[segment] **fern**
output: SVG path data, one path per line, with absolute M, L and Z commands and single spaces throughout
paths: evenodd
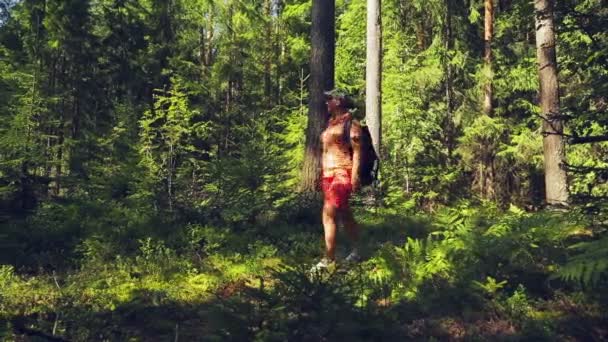
M 608 236 L 605 236 L 598 240 L 587 242 L 582 242 L 569 247 L 581 253 L 572 257 L 556 274 L 557 277 L 564 280 L 578 283 L 585 287 L 597 287 L 601 281 L 606 279 L 608 275 Z

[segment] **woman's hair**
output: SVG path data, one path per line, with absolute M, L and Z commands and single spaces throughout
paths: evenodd
M 334 90 L 326 91 L 325 90 L 324 95 L 329 98 L 339 98 L 340 100 L 340 107 L 348 110 L 355 109 L 356 107 L 354 100 L 348 95 L 343 91 L 336 89 L 332 89 Z

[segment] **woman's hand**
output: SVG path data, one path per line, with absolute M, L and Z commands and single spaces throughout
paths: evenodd
M 353 175 L 352 179 L 351 177 L 351 182 L 352 192 L 356 192 L 360 190 L 360 182 L 358 178 L 358 177 Z

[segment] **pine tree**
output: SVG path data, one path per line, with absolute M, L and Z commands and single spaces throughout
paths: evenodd
M 565 167 L 565 149 L 563 139 L 563 117 L 560 112 L 559 95 L 559 86 L 558 82 L 555 33 L 553 11 L 555 3 L 551 0 L 535 0 L 536 30 L 536 40 L 539 78 L 540 82 L 540 98 L 542 123 L 545 179 L 546 197 L 546 202 L 551 205 L 567 204 L 569 195 Z
M 310 70 L 309 88 L 308 123 L 306 133 L 306 142 L 302 181 L 302 191 L 307 192 L 314 192 L 320 175 L 321 161 L 321 147 L 320 136 L 326 124 L 328 116 L 323 92 L 332 89 L 334 85 L 335 26 L 335 0 L 313 0 L 312 13 Z

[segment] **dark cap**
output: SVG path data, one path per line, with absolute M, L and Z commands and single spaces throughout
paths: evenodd
M 324 95 L 337 98 L 343 98 L 347 97 L 347 93 L 339 89 L 333 89 L 331 90 L 322 92 L 324 93 Z
M 347 109 L 350 109 L 355 108 L 355 104 L 351 97 L 344 91 L 340 89 L 333 89 L 328 91 L 324 91 L 323 94 L 328 97 L 334 98 L 338 98 L 341 100 L 342 106 L 343 107 Z

